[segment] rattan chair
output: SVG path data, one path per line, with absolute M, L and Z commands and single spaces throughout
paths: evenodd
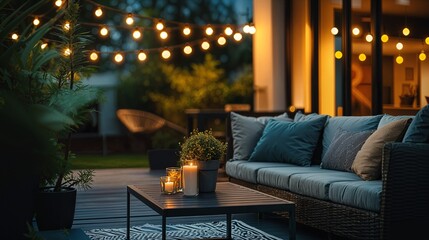
M 188 133 L 186 129 L 163 118 L 154 114 L 145 111 L 133 109 L 118 109 L 116 112 L 117 116 L 119 119 L 131 133 L 137 133 L 150 134 L 155 132 L 159 130 L 164 127 L 168 127 L 177 131 L 185 135 Z

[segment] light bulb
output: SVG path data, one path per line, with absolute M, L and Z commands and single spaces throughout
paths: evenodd
M 133 32 L 133 34 L 132 34 L 134 39 L 136 39 L 136 40 L 141 38 L 142 34 L 140 30 L 139 29 L 135 29 Z
M 221 44 L 221 46 L 226 44 L 226 38 L 222 36 L 220 36 L 217 41 L 220 46 Z
M 103 12 L 101 8 L 99 6 L 95 11 L 94 13 L 96 17 L 101 17 L 103 14 Z
M 160 20 L 158 23 L 157 21 L 156 28 L 156 29 L 160 31 L 164 29 L 164 25 Z
M 366 56 L 364 53 L 360 53 L 362 54 L 359 54 L 358 59 L 359 57 L 359 60 L 363 62 L 364 61 L 365 61 L 367 57 Z
M 66 21 L 63 26 L 63 27 L 66 31 L 70 30 L 70 22 L 68 21 Z
M 331 32 L 333 35 L 337 35 L 339 32 L 338 28 L 337 27 L 333 27 L 331 28 Z
M 373 38 L 374 37 L 370 34 L 367 34 L 365 37 L 366 41 L 368 42 L 372 42 Z
M 429 37 L 426 37 L 425 42 L 428 46 L 429 44 Z
M 55 3 L 55 4 L 57 7 L 61 7 L 63 3 L 62 0 L 56 0 Z
M 11 39 L 14 40 L 18 40 L 19 36 L 18 34 L 14 33 L 11 35 Z
M 100 34 L 103 36 L 107 36 L 109 32 L 110 31 L 106 28 L 108 27 L 102 27 L 100 30 Z
M 161 33 L 160 31 L 160 38 L 163 39 L 167 39 L 168 37 L 168 33 L 166 31 L 162 31 Z
M 401 64 L 402 64 L 404 60 L 402 56 L 401 57 L 400 55 L 396 57 L 396 63 Z
M 360 33 L 360 29 L 358 27 L 354 27 L 352 30 L 353 35 L 358 36 Z
M 46 48 L 48 45 L 47 43 L 43 43 L 42 42 L 41 47 L 42 50 Z
M 206 35 L 210 35 L 209 36 L 213 34 L 214 32 L 213 28 L 209 26 L 205 29 L 205 31 Z
M 138 53 L 138 60 L 143 62 L 144 61 L 147 59 L 147 54 L 145 52 L 141 51 Z
M 419 60 L 423 61 L 426 60 L 426 55 L 424 51 L 422 51 L 419 55 Z
M 402 50 L 403 48 L 403 44 L 400 42 L 399 41 L 396 45 L 397 50 Z
M 233 31 L 231 27 L 226 27 L 224 31 L 224 33 L 228 36 L 232 35 L 233 33 Z
M 184 53 L 188 55 L 192 53 L 193 49 L 192 48 L 190 45 L 186 45 L 183 50 Z
M 167 59 L 169 59 L 171 56 L 171 52 L 170 51 L 166 49 L 167 50 L 163 50 L 161 56 L 162 54 L 162 58 Z
M 256 33 L 256 27 L 252 24 L 250 25 L 249 34 L 253 34 L 252 35 Z
M 205 41 L 203 41 L 201 45 L 201 47 L 203 50 L 207 50 L 211 47 L 210 46 L 209 42 Z
M 336 51 L 334 55 L 336 59 L 341 59 L 343 55 L 341 51 Z
M 132 14 L 128 14 L 126 20 L 125 21 L 127 25 L 131 25 L 135 22 L 134 21 Z
M 36 27 L 37 26 L 40 24 L 40 20 L 36 17 L 33 21 L 33 23 Z
M 183 34 L 186 36 L 190 35 L 191 31 L 190 27 L 186 26 L 185 26 L 183 30 Z
M 119 63 L 123 62 L 124 58 L 122 54 L 120 53 L 116 53 L 114 57 L 114 61 L 117 63 Z
M 64 56 L 70 56 L 72 52 L 70 48 L 66 48 L 64 51 Z
M 235 41 L 237 41 L 237 42 L 241 40 L 242 38 L 242 34 L 237 32 L 238 33 L 235 33 L 233 37 L 234 37 Z
M 250 32 L 250 28 L 249 24 L 245 24 L 243 28 L 243 32 L 245 33 L 249 33 Z
M 93 51 L 92 51 L 90 55 L 90 60 L 93 61 L 97 61 L 99 57 L 97 52 Z
M 390 37 L 386 34 L 383 34 L 381 37 L 381 41 L 385 43 L 388 42 L 389 38 Z
M 404 36 L 407 36 L 411 33 L 410 32 L 409 28 L 405 27 L 402 31 L 402 32 Z

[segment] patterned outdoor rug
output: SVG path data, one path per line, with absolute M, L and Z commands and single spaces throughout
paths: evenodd
M 167 239 L 191 239 L 214 238 L 222 238 L 226 237 L 226 224 L 225 220 L 220 222 L 216 222 L 192 224 L 187 224 L 167 225 Z M 234 240 L 281 240 L 281 239 L 248 225 L 240 220 L 232 220 L 232 236 Z M 145 224 L 146 225 L 132 227 L 130 230 L 130 236 L 132 240 L 157 240 L 161 239 L 161 225 Z M 126 239 L 126 228 L 119 228 L 117 229 L 93 229 L 84 232 L 93 240 L 119 240 Z

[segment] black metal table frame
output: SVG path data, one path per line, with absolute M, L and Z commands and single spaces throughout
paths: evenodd
M 247 212 L 239 211 L 234 211 L 234 208 L 228 208 L 228 211 L 221 211 L 221 208 L 215 209 L 213 207 L 214 211 L 200 213 L 196 214 L 191 212 L 184 212 L 181 214 L 170 215 L 167 211 L 159 211 L 160 209 L 156 208 L 157 204 L 151 201 L 143 196 L 132 189 L 133 185 L 129 185 L 131 186 L 127 186 L 127 224 L 126 239 L 130 240 L 130 195 L 132 195 L 147 205 L 161 215 L 162 219 L 162 239 L 165 240 L 167 235 L 166 234 L 166 218 L 169 217 L 194 216 L 201 215 L 215 215 L 226 214 L 227 228 L 227 234 L 226 239 L 232 239 L 232 214 L 241 213 L 248 213 L 253 211 L 245 211 Z M 279 211 L 284 210 L 288 211 L 289 219 L 289 240 L 296 240 L 296 232 L 295 209 L 295 204 L 285 204 L 282 209 L 278 209 Z

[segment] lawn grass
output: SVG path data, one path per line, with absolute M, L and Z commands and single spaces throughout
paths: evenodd
M 98 169 L 121 168 L 145 168 L 149 167 L 149 163 L 147 154 L 114 154 L 103 156 L 104 155 L 84 154 L 77 154 L 76 158 L 71 161 L 71 165 L 72 169 Z

